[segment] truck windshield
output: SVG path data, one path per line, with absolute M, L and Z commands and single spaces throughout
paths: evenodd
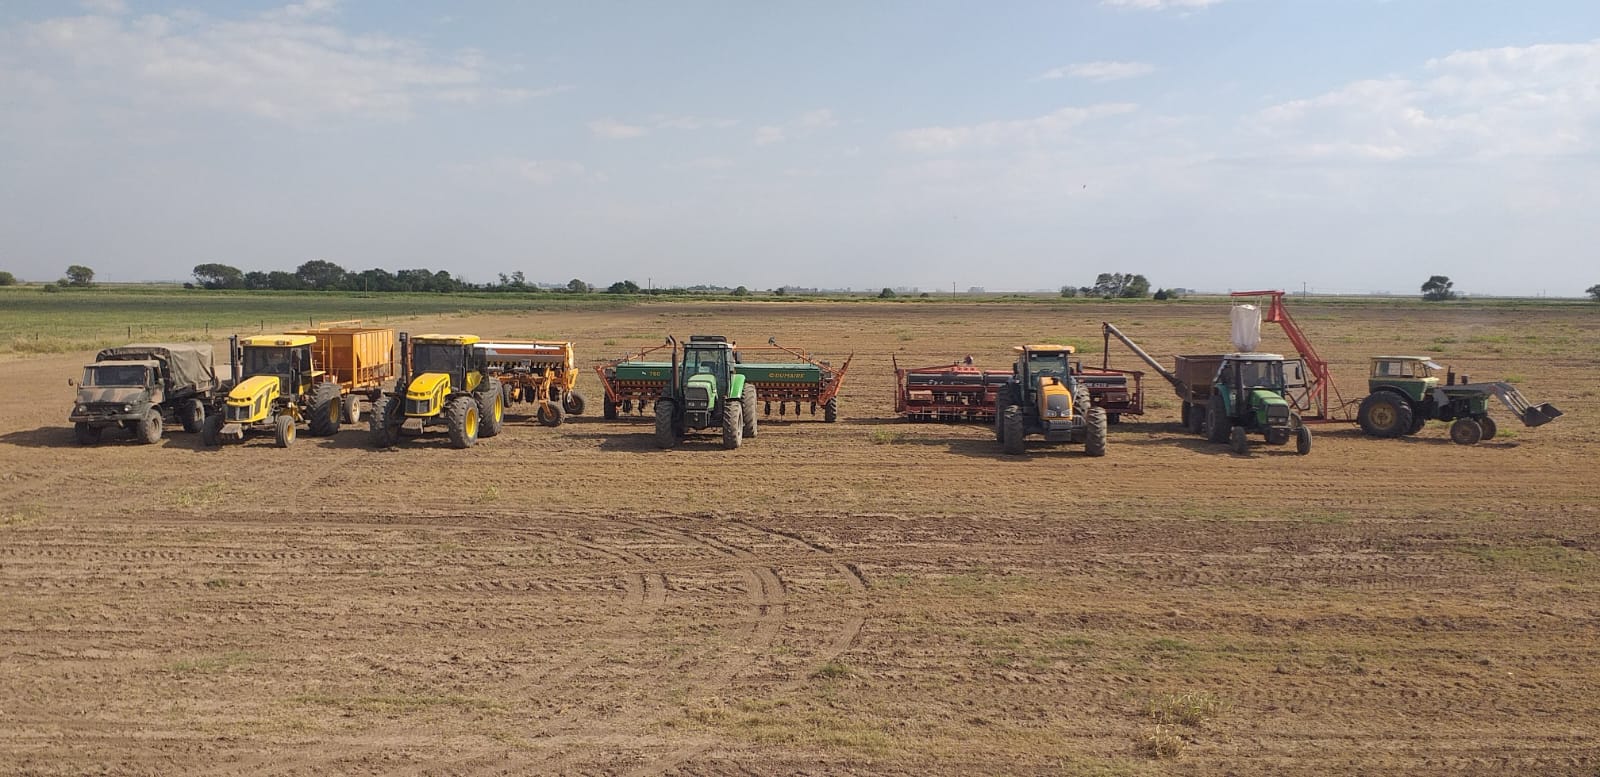
M 416 374 L 433 373 L 441 373 L 456 375 L 464 371 L 465 348 L 458 345 L 426 343 L 415 343 L 413 347 L 413 370 Z
M 1067 355 L 1061 352 L 1053 353 L 1028 353 L 1028 365 L 1029 373 L 1035 386 L 1039 383 L 1041 377 L 1054 377 L 1065 383 L 1068 374 Z
M 1282 389 L 1284 384 L 1282 366 L 1281 362 L 1263 361 L 1240 361 L 1239 366 L 1240 386 L 1248 388 L 1259 388 Z
M 243 348 L 243 369 L 246 376 L 268 375 L 287 376 L 291 374 L 290 348 L 260 347 Z
M 83 386 L 146 386 L 147 367 L 141 365 L 97 365 L 86 367 L 83 382 Z

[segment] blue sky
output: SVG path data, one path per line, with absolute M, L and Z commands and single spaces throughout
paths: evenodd
M 1600 279 L 1591 247 L 1600 236 L 1600 3 L 1452 0 L 1084 0 L 1080 2 L 539 3 L 310 0 L 301 3 L 21 2 L 0 3 L 0 267 L 30 280 L 57 278 L 68 263 L 90 264 L 107 280 L 180 279 L 202 261 L 276 270 L 323 258 L 350 268 L 445 268 L 478 282 L 520 269 L 532 279 L 813 286 L 1029 289 L 1088 284 L 1099 271 L 1142 272 L 1159 286 L 1412 292 L 1435 272 L 1473 293 L 1577 295 Z

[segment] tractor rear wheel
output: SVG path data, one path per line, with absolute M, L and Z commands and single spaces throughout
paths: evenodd
M 1371 436 L 1383 438 L 1399 437 L 1407 433 L 1413 422 L 1413 412 L 1409 404 L 1397 394 L 1385 390 L 1369 395 L 1361 404 L 1358 413 L 1358 422 L 1365 433 Z
M 152 407 L 147 413 L 144 419 L 140 421 L 136 429 L 136 435 L 141 444 L 156 444 L 162 436 L 163 422 L 160 411 Z
M 451 446 L 458 449 L 470 448 L 478 441 L 481 419 L 479 404 L 474 396 L 460 395 L 450 400 L 445 410 L 445 415 Z
M 823 405 L 824 413 L 824 421 L 828 423 L 833 423 L 837 421 L 838 415 L 838 404 L 837 397 L 832 397 Z
M 1230 447 L 1235 454 L 1244 455 L 1249 454 L 1249 441 L 1248 436 L 1244 428 L 1236 426 L 1231 429 L 1229 437 L 1229 443 Z
M 1483 438 L 1483 427 L 1475 420 L 1471 418 L 1462 418 L 1456 420 L 1449 429 L 1450 436 L 1453 442 L 1462 445 L 1475 445 Z
M 1228 443 L 1233 426 L 1231 420 L 1226 414 L 1223 398 L 1219 395 L 1213 395 L 1208 402 L 1205 417 L 1205 428 L 1208 441 L 1214 443 Z
M 1102 408 L 1092 407 L 1085 413 L 1087 431 L 1085 445 L 1085 452 L 1088 456 L 1095 457 L 1104 456 L 1106 452 L 1108 415 Z
M 758 419 L 755 387 L 747 384 L 743 390 L 740 401 L 741 415 L 743 427 L 743 436 L 747 438 L 756 438 L 758 433 Z
M 677 435 L 675 413 L 675 406 L 672 400 L 664 398 L 659 398 L 654 402 L 655 425 L 654 439 L 659 448 L 668 449 L 674 446 L 677 440 Z
M 721 429 L 722 445 L 725 450 L 733 450 L 740 447 L 743 434 L 742 409 L 742 403 L 738 402 L 726 401 L 723 408 Z
M 559 403 L 550 401 L 539 403 L 536 413 L 537 422 L 548 427 L 558 427 L 564 422 L 565 412 Z
M 295 441 L 297 434 L 296 419 L 288 413 L 280 413 L 274 417 L 275 445 L 280 448 L 287 448 Z
M 206 416 L 204 403 L 199 398 L 192 398 L 181 403 L 177 410 L 178 417 L 184 431 L 192 434 L 200 431 Z
M 219 413 L 207 416 L 201 427 L 200 435 L 202 446 L 215 447 L 221 444 L 221 432 L 223 425 L 223 416 Z
M 1476 420 L 1482 429 L 1482 438 L 1484 441 L 1491 440 L 1497 435 L 1497 423 L 1489 416 L 1482 416 Z
M 1312 445 L 1312 436 L 1311 431 L 1308 427 L 1302 426 L 1295 431 L 1296 443 L 1296 451 L 1297 455 L 1307 455 L 1311 451 Z
M 77 443 L 81 445 L 91 445 L 99 442 L 101 437 L 102 428 L 93 426 L 85 422 L 77 422 L 74 426 L 74 436 Z
M 575 416 L 582 415 L 586 407 L 586 401 L 583 395 L 575 391 L 569 391 L 564 396 L 562 402 L 564 410 L 569 414 Z
M 360 424 L 362 414 L 360 402 L 360 398 L 355 393 L 344 397 L 342 404 L 342 423 Z
M 606 420 L 616 420 L 618 417 L 618 405 L 607 395 L 603 400 L 603 418 Z
M 480 414 L 480 426 L 479 437 L 490 438 L 499 434 L 502 430 L 505 412 L 504 392 L 499 379 L 489 378 L 480 389 L 476 397 Z
M 1021 408 L 1016 405 L 1008 405 L 1001 413 L 1001 442 L 1003 451 L 1007 454 L 1014 455 L 1022 455 L 1025 451 L 1025 435 L 1024 420 Z
M 393 447 L 398 441 L 401 422 L 398 417 L 398 410 L 391 411 L 391 406 L 397 399 L 389 396 L 381 396 L 373 401 L 369 418 L 369 439 L 373 446 L 379 449 Z
M 308 417 L 310 435 L 320 437 L 333 435 L 339 431 L 343 409 L 343 397 L 339 384 L 329 381 L 316 384 L 312 394 Z

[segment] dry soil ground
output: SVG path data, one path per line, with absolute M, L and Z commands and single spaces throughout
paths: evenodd
M 854 352 L 838 423 L 769 419 L 741 451 L 724 452 L 708 439 L 657 452 L 645 421 L 600 421 L 597 380 L 584 376 L 592 411 L 555 430 L 522 421 L 466 452 L 421 439 L 378 453 L 357 429 L 278 451 L 266 439 L 209 452 L 181 430 L 151 448 L 120 440 L 78 448 L 65 423 L 79 354 L 5 360 L 0 445 L 0 769 L 7 774 L 1168 774 L 1593 774 L 1600 763 L 1599 423 L 1594 413 L 1600 306 L 1501 308 L 1304 305 L 1296 310 L 1351 396 L 1359 396 L 1367 354 L 1425 350 L 1481 378 L 1514 376 L 1535 400 L 1555 402 L 1568 416 L 1530 431 L 1500 418 L 1508 438 L 1469 448 L 1449 444 L 1441 424 L 1403 442 L 1366 439 L 1349 426 L 1319 428 L 1311 456 L 1262 447 L 1242 458 L 1178 432 L 1176 404 L 1157 381 L 1150 415 L 1115 427 L 1107 458 L 1036 446 L 1025 459 L 999 456 L 988 428 L 902 423 L 892 418 L 890 357 L 931 364 L 968 354 L 1000 367 L 1012 342 L 1064 336 L 1098 348 L 1098 321 L 1109 316 L 1155 354 L 1225 350 L 1226 302 L 1171 305 L 815 304 L 678 305 L 412 322 L 409 328 L 574 338 L 585 361 L 698 331 L 763 343 L 769 335 L 831 356 Z

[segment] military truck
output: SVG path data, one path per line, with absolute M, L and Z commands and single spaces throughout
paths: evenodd
M 662 448 L 671 448 L 690 430 L 719 429 L 723 449 L 737 449 L 744 438 L 757 436 L 756 388 L 735 370 L 732 345 L 722 336 L 693 335 L 680 351 L 678 341 L 670 336 L 666 342 L 673 348 L 673 359 L 668 383 L 654 403 L 656 444 Z
M 166 421 L 178 423 L 189 433 L 201 431 L 206 405 L 218 388 L 211 345 L 191 343 L 135 344 L 100 350 L 93 363 L 85 365 L 81 382 L 68 381 L 77 388 L 77 398 L 69 416 L 77 443 L 86 445 L 98 442 L 105 428 L 117 427 L 131 431 L 142 444 L 158 443 Z
M 1425 356 L 1378 356 L 1371 359 L 1369 394 L 1360 405 L 1356 420 L 1367 435 L 1385 438 L 1416 434 L 1431 420 L 1452 422 L 1449 432 L 1452 442 L 1469 446 L 1496 437 L 1498 425 L 1488 413 L 1489 398 L 1496 397 L 1527 427 L 1540 426 L 1563 415 L 1562 411 L 1547 403 L 1536 405 L 1527 400 L 1514 386 L 1505 382 L 1472 383 L 1465 374 L 1458 380 L 1453 370 L 1446 370 L 1444 382 L 1434 372 L 1445 369 Z

